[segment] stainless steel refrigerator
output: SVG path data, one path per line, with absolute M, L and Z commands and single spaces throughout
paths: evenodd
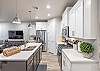
M 47 39 L 47 34 L 46 30 L 36 30 L 36 40 L 37 42 L 41 42 L 42 44 L 42 51 L 47 51 L 47 45 L 46 47 Z

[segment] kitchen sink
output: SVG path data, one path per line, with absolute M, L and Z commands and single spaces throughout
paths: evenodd
M 35 46 L 30 46 L 26 48 L 21 51 L 31 51 L 37 47 Z

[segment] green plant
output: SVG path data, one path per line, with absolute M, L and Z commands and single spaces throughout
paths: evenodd
M 94 50 L 95 49 L 91 46 L 93 45 L 87 42 L 83 42 L 80 44 L 80 48 L 83 53 L 87 53 L 88 54 L 93 52 Z

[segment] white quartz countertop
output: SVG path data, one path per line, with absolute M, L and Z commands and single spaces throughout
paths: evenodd
M 59 41 L 57 41 L 57 44 L 65 44 L 65 42 Z
M 91 62 L 90 63 L 92 62 L 97 63 L 99 61 L 95 60 L 82 57 L 84 56 L 80 53 L 76 51 L 78 50 L 70 49 L 63 49 L 62 51 L 71 62 L 76 62 L 87 63 Z
M 31 51 L 21 51 L 21 52 L 8 57 L 7 57 L 2 54 L 0 54 L 0 61 L 24 61 L 28 60 L 29 57 L 39 48 L 42 43 L 27 43 L 25 48 L 24 44 L 23 46 L 22 44 L 20 47 L 22 49 L 26 48 L 30 46 L 36 46 L 36 48 Z

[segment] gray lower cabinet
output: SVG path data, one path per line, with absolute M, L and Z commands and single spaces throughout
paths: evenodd
M 26 71 L 26 63 L 24 62 L 1 62 L 0 67 L 1 71 Z
M 27 71 L 33 71 L 35 69 L 33 68 L 34 62 L 33 60 L 34 58 L 33 54 L 32 56 L 29 56 L 31 57 L 27 60 L 26 65 L 27 63 L 26 70 Z
M 41 47 L 37 49 L 33 54 L 34 55 L 31 55 L 29 59 L 26 61 L 1 61 L 0 64 L 0 71 L 36 71 L 39 64 L 41 60 L 42 56 L 42 47 L 40 46 Z
M 0 67 L 1 71 L 33 71 L 34 70 L 33 65 L 34 65 L 33 60 L 33 55 L 26 61 L 10 61 L 12 62 L 8 61 L 3 61 L 0 63 Z
M 42 58 L 42 46 L 33 54 L 33 58 L 34 64 L 33 65 L 34 71 L 36 71 L 37 68 Z

